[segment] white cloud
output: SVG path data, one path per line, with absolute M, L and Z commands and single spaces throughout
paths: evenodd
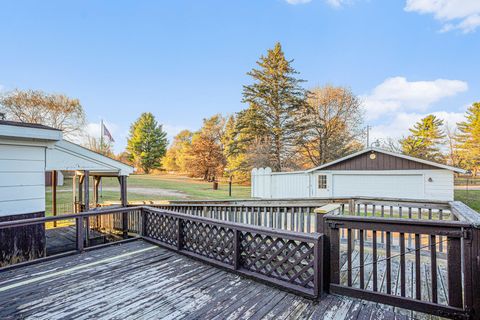
M 170 143 L 171 141 L 172 143 L 173 138 L 179 133 L 184 130 L 191 130 L 191 129 L 185 126 L 179 125 L 163 124 L 162 126 L 164 131 L 167 133 L 167 137 Z
M 417 12 L 423 14 L 433 14 L 436 19 L 444 23 L 444 25 L 441 31 L 444 32 L 456 29 L 460 29 L 465 33 L 473 32 L 480 24 L 480 1 L 476 0 L 407 0 L 404 10 L 408 12 Z
M 286 2 L 293 5 L 302 4 L 308 3 L 312 1 L 310 0 L 286 0 Z
M 389 122 L 378 125 L 372 127 L 370 134 L 372 138 L 371 141 L 375 141 L 376 139 L 385 140 L 389 138 L 396 140 L 409 134 L 409 129 L 417 122 L 421 119 L 430 114 L 432 114 L 443 120 L 451 129 L 455 128 L 457 123 L 464 120 L 465 112 L 453 112 L 439 111 L 426 114 L 414 113 L 404 113 L 404 112 L 396 114 Z
M 386 114 L 411 110 L 420 111 L 426 111 L 430 105 L 444 98 L 453 96 L 468 89 L 468 85 L 465 81 L 455 80 L 439 79 L 431 81 L 409 81 L 403 77 L 393 77 L 387 79 L 376 87 L 370 94 L 362 96 L 366 110 L 366 116 L 368 120 L 376 119 Z

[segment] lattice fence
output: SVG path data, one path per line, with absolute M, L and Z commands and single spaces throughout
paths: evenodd
M 255 272 L 284 281 L 308 288 L 314 288 L 314 276 L 315 272 L 314 267 L 314 243 L 310 243 L 284 239 L 256 233 L 244 232 L 241 236 L 241 264 L 243 268 Z
M 228 222 L 219 222 L 212 219 L 148 208 L 143 210 L 144 220 L 144 237 L 177 250 L 182 253 L 220 265 L 255 278 L 259 278 L 307 295 L 315 296 L 319 293 L 320 279 L 319 264 L 321 248 L 321 236 L 317 234 L 301 234 L 285 231 L 273 231 L 263 228 Z

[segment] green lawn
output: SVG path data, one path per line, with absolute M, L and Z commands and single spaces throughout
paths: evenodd
M 470 207 L 478 212 L 480 212 L 480 190 L 468 190 L 470 191 L 462 190 L 455 190 L 455 200 L 461 201 L 468 205 Z
M 133 175 L 128 178 L 128 200 L 133 201 L 152 200 L 156 201 L 163 200 L 204 199 L 220 200 L 231 199 L 244 199 L 250 197 L 250 186 L 233 185 L 232 198 L 228 196 L 228 183 L 220 183 L 218 190 L 213 190 L 212 183 L 183 176 L 167 175 Z M 72 184 L 71 179 L 65 179 L 65 185 L 58 188 L 57 199 L 59 213 L 66 213 L 71 211 L 72 193 Z M 119 186 L 117 178 L 103 178 L 103 191 L 99 202 L 116 201 L 120 200 Z M 461 190 L 455 190 L 455 199 L 465 203 L 475 210 L 480 211 L 480 190 L 467 191 Z M 46 205 L 47 215 L 51 210 L 51 188 L 47 188 L 46 195 Z
M 167 200 L 204 199 L 220 200 L 227 199 L 244 199 L 250 197 L 250 186 L 232 185 L 232 197 L 228 197 L 228 183 L 220 183 L 218 190 L 213 190 L 212 183 L 207 182 L 182 176 L 166 175 L 132 175 L 127 180 L 128 200 L 133 201 L 154 200 L 152 201 Z M 65 179 L 63 186 L 57 188 L 57 207 L 58 213 L 67 213 L 71 211 L 72 195 L 72 179 Z M 120 200 L 119 184 L 117 178 L 102 178 L 102 189 L 100 202 L 116 201 Z M 51 211 L 51 187 L 46 187 L 46 208 L 47 216 Z M 91 190 L 90 197 L 94 194 Z

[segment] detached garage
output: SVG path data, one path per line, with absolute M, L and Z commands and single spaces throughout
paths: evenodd
M 294 172 L 271 172 L 270 168 L 252 169 L 252 197 L 259 198 L 281 199 L 290 198 L 314 198 L 367 197 L 398 198 L 424 200 L 453 201 L 454 183 L 454 172 L 464 173 L 464 170 L 433 162 L 375 148 L 369 148 L 310 170 Z

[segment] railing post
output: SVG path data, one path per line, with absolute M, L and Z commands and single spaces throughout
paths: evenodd
M 182 248 L 182 240 L 183 242 L 182 235 L 182 219 L 178 218 L 177 221 L 177 249 L 179 252 Z
M 340 280 L 334 281 L 339 277 L 335 276 L 332 279 L 332 275 L 339 274 L 339 240 L 338 229 L 332 229 L 327 225 L 326 218 L 327 214 L 336 212 L 340 209 L 340 205 L 336 204 L 328 204 L 314 210 L 316 217 L 316 232 L 324 235 L 322 243 L 323 245 L 323 254 L 319 254 L 319 258 L 323 260 L 317 265 L 322 266 L 323 278 L 323 291 L 329 292 L 330 283 L 338 283 Z M 323 263 L 327 261 L 330 263 Z
M 140 233 L 141 231 L 141 236 L 144 237 L 146 236 L 146 222 L 147 224 L 146 217 L 146 212 L 144 208 L 142 208 L 141 211 L 141 228 Z
M 464 265 L 464 308 L 471 313 L 472 318 L 480 318 L 480 300 L 478 297 L 478 292 L 480 292 L 480 280 L 478 276 L 480 273 L 480 230 L 476 228 L 468 229 L 468 238 L 463 240 L 464 246 L 463 250 L 464 254 L 463 257 Z
M 241 252 L 240 254 L 241 245 L 240 232 L 238 229 L 234 229 L 234 236 L 233 247 L 234 253 L 233 251 L 233 256 L 234 262 L 233 260 L 234 265 L 234 269 L 237 270 L 240 268 L 240 264 Z
M 76 221 L 76 247 L 77 251 L 82 252 L 84 249 L 84 234 L 83 217 L 77 217 L 75 221 Z
M 448 281 L 448 301 L 450 306 L 459 308 L 463 308 L 462 297 L 462 281 L 461 258 L 461 238 L 448 237 L 447 250 L 447 259 Z

